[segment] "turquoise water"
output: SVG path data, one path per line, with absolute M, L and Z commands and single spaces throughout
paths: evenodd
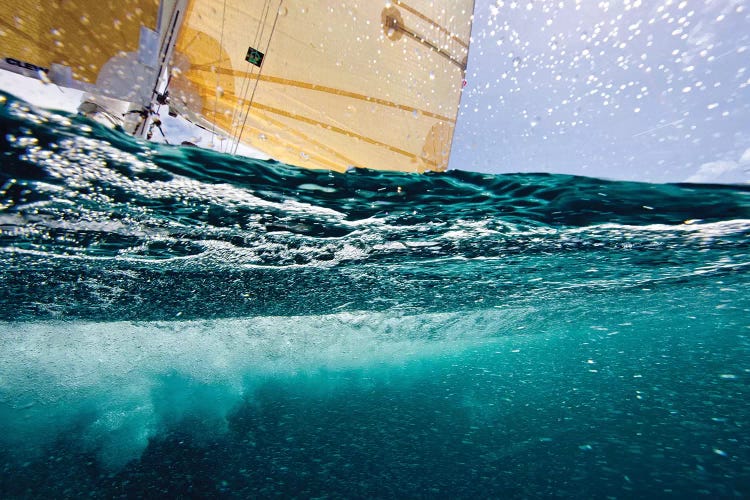
M 485 175 L 460 171 L 423 175 L 355 171 L 345 174 L 305 171 L 270 162 L 230 157 L 202 150 L 142 143 L 74 116 L 39 111 L 7 95 L 0 108 L 2 158 L 0 193 L 0 493 L 4 497 L 142 497 L 146 496 L 456 498 L 743 496 L 750 494 L 750 295 L 750 187 L 638 184 L 559 175 Z

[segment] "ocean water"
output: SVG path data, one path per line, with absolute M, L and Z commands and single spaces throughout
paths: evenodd
M 8 95 L 0 96 L 0 430 L 0 497 L 99 498 L 123 497 L 314 498 L 746 497 L 750 489 L 750 186 L 638 184 L 559 175 L 486 175 L 459 171 L 423 175 L 358 171 L 341 174 L 311 171 L 196 149 L 143 143 L 75 116 L 38 110 Z

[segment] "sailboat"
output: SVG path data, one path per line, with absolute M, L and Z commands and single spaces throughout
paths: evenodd
M 474 0 L 342 1 L 318 0 L 5 0 L 0 26 L 0 68 L 86 93 L 79 112 L 104 116 L 136 136 L 149 138 L 160 125 L 159 115 L 166 108 L 170 115 L 179 115 L 206 130 L 230 152 L 245 144 L 277 160 L 301 167 L 345 171 L 354 167 L 417 172 L 446 170 L 466 73 Z

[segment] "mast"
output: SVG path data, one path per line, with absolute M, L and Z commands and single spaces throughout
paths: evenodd
M 188 0 L 162 0 L 160 3 L 157 30 L 159 34 L 159 49 L 157 59 L 157 67 L 151 93 L 151 99 L 148 104 L 140 108 L 139 113 L 142 118 L 132 132 L 135 137 L 150 138 L 151 130 L 155 123 L 160 127 L 159 123 L 154 121 L 154 117 L 161 106 L 168 103 L 168 85 L 171 76 L 169 62 L 172 58 L 180 27 L 185 17 L 188 5 Z

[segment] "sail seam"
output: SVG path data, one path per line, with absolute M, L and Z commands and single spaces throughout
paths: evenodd
M 258 103 L 254 103 L 254 109 L 272 113 L 316 126 L 321 126 L 327 130 L 341 134 L 351 138 L 357 139 L 372 145 L 381 146 L 391 151 L 414 159 L 418 158 L 431 165 L 437 166 L 437 163 L 397 147 L 337 126 L 329 124 L 307 117 Z
M 400 7 L 433 26 L 447 35 L 453 40 L 468 50 L 469 44 L 458 37 L 449 30 L 431 18 L 423 14 L 417 10 L 403 2 L 399 0 L 395 0 L 394 4 Z
M 405 34 L 416 41 L 433 51 L 444 57 L 463 71 L 466 71 L 467 64 L 454 58 L 452 54 L 434 44 L 421 35 L 400 24 L 397 24 L 393 27 L 400 32 Z
M 267 105 L 258 102 L 254 102 L 251 107 L 256 110 L 264 111 L 289 118 L 312 125 L 319 126 L 327 130 L 356 139 L 360 140 L 369 144 L 381 146 L 391 151 L 413 159 L 419 159 L 432 166 L 437 167 L 437 162 L 419 156 L 415 154 L 397 147 L 340 127 L 308 117 L 296 114 Z M 248 106 L 248 115 L 251 110 Z M 234 99 L 239 100 L 236 96 Z
M 306 142 L 314 145 L 338 157 L 346 163 L 346 165 L 356 166 L 356 162 L 335 149 L 320 142 L 312 138 L 298 130 L 291 130 L 284 126 L 282 122 L 265 115 L 264 120 L 280 128 L 283 128 L 287 132 Z M 310 157 L 319 163 L 327 165 L 333 168 L 340 168 L 340 165 L 324 158 L 317 154 L 313 153 L 309 153 Z M 277 136 L 276 141 L 280 144 L 288 148 L 300 149 L 298 147 L 290 143 L 282 141 Z
M 259 80 L 266 82 L 273 83 L 301 88 L 312 91 L 323 92 L 377 104 L 401 110 L 412 113 L 416 112 L 428 117 L 434 118 L 438 120 L 455 124 L 456 120 L 443 115 L 426 110 L 363 94 L 353 92 L 341 89 L 319 85 L 301 81 L 282 78 L 269 75 L 259 75 Z M 236 77 L 240 76 L 240 72 L 231 70 L 222 70 L 228 75 Z M 190 69 L 196 71 L 207 71 L 206 67 L 197 66 Z M 246 100 L 235 97 L 238 100 Z

